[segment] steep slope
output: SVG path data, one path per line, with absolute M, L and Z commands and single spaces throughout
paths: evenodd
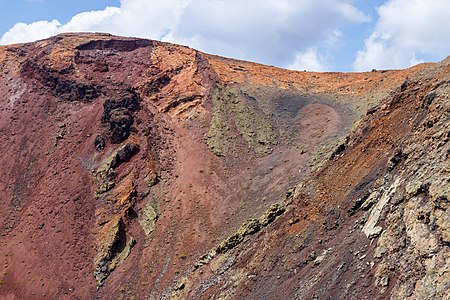
M 377 109 L 371 110 L 337 153 L 318 172 L 299 184 L 286 200 L 287 211 L 270 230 L 256 234 L 231 251 L 211 261 L 209 266 L 192 273 L 184 279 L 186 289 L 175 293 L 179 298 L 208 299 L 212 296 L 221 299 L 449 299 L 450 262 L 449 235 L 450 143 L 450 60 L 443 62 L 409 78 L 389 95 Z
M 313 298 L 353 299 L 397 297 L 439 297 L 448 292 L 448 134 L 449 130 L 448 63 L 424 64 L 405 70 L 347 74 L 296 72 L 208 55 L 186 47 L 145 40 L 94 34 L 65 34 L 44 41 L 0 48 L 0 110 L 1 154 L 0 207 L 1 219 L 0 257 L 4 258 L 0 278 L 0 296 L 6 299 L 77 299 L 244 298 L 248 299 Z

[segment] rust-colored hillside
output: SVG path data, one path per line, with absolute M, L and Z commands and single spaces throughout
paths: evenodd
M 153 41 L 100 34 L 66 34 L 34 43 L 0 47 L 0 299 L 450 299 L 450 142 L 450 61 L 419 65 L 406 70 L 359 73 L 327 73 L 297 72 L 209 55 L 186 47 Z

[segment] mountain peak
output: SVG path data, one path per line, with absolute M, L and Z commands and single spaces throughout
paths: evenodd
M 0 47 L 0 109 L 1 155 L 0 206 L 1 220 L 0 255 L 4 258 L 4 272 L 0 277 L 0 296 L 13 299 L 65 298 L 158 299 L 170 298 L 189 299 L 231 298 L 288 299 L 334 298 L 338 299 L 439 298 L 448 293 L 447 279 L 449 246 L 448 194 L 449 64 L 423 64 L 404 70 L 377 70 L 361 73 L 325 73 L 292 71 L 208 54 L 187 47 L 150 40 L 89 33 L 67 33 L 33 43 Z

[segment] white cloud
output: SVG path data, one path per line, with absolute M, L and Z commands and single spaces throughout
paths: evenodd
M 378 9 L 379 18 L 374 31 L 365 42 L 365 48 L 357 53 L 357 57 L 353 64 L 353 69 L 359 71 L 372 69 L 399 68 L 408 67 L 422 61 L 421 57 L 441 59 L 450 53 L 450 12 L 450 1 L 446 0 L 390 0 L 380 7 Z
M 302 70 L 323 72 L 322 71 L 329 70 L 329 64 L 324 56 L 320 54 L 316 48 L 310 48 L 304 52 L 300 52 L 296 54 L 295 58 L 293 63 L 287 66 L 288 69 L 297 70 L 302 71 Z
M 1 37 L 0 44 L 7 44 L 28 42 L 46 38 L 64 32 L 108 32 L 113 34 L 146 38 L 159 39 L 165 35 L 175 27 L 183 9 L 190 0 L 167 0 L 163 1 L 149 0 L 121 0 L 121 7 L 106 7 L 104 10 L 85 12 L 75 15 L 67 24 L 62 24 L 55 19 L 51 22 L 43 21 L 35 22 L 30 24 L 18 23 Z
M 237 0 L 194 0 L 184 10 L 180 19 L 180 23 L 166 39 L 173 42 L 180 42 L 210 53 L 218 53 L 222 55 L 261 62 L 281 66 L 286 66 L 293 63 L 297 52 L 303 52 L 312 47 L 327 47 L 331 37 L 341 38 L 334 33 L 339 32 L 338 28 L 346 24 L 359 23 L 368 21 L 368 17 L 344 0 L 249 0 L 245 1 Z
M 339 13 L 341 15 L 347 19 L 352 21 L 356 23 L 361 23 L 370 21 L 370 17 L 369 17 L 365 15 L 354 6 L 349 3 L 343 2 L 341 1 L 336 7 L 336 9 Z
M 341 27 L 350 24 L 357 24 L 369 21 L 368 17 L 351 4 L 351 0 L 180 0 L 121 0 L 120 7 L 108 7 L 104 10 L 87 12 L 76 15 L 67 24 L 61 24 L 56 20 L 49 22 L 45 21 L 28 24 L 17 24 L 1 37 L 0 44 L 6 44 L 31 41 L 44 38 L 63 32 L 87 31 L 106 32 L 114 34 L 149 38 L 185 44 L 206 52 L 281 66 L 300 65 L 318 68 L 325 65 L 319 53 L 324 53 L 338 46 L 342 38 Z M 317 64 L 312 64 L 314 58 Z
M 84 12 L 76 15 L 66 24 L 59 27 L 58 30 L 60 32 L 66 32 L 89 31 L 107 31 L 113 24 L 114 18 L 120 17 L 121 10 L 116 7 L 108 7 L 103 10 L 99 11 Z
M 61 25 L 60 21 L 54 20 L 50 21 L 41 21 L 35 22 L 31 24 L 26 24 L 21 22 L 17 23 L 10 29 L 4 34 L 0 40 L 0 45 L 6 44 L 10 44 L 20 42 L 32 41 L 40 39 L 44 37 L 48 37 L 54 35 L 58 33 L 58 29 Z

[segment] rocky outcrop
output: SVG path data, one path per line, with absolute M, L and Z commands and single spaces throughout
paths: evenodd
M 423 64 L 404 70 L 361 73 L 323 73 L 297 72 L 205 54 L 189 48 L 155 41 L 98 34 L 65 34 L 35 43 L 0 47 L 0 174 L 0 257 L 4 258 L 0 275 L 0 299 L 163 299 L 167 298 L 192 299 L 443 299 L 449 294 L 449 123 L 449 60 L 434 64 Z
M 273 299 L 290 298 L 299 299 L 445 299 L 449 296 L 448 281 L 449 255 L 447 209 L 450 175 L 448 167 L 450 122 L 448 62 L 443 62 L 412 78 L 395 90 L 375 109 L 366 116 L 346 139 L 345 145 L 333 150 L 329 160 L 309 180 L 301 182 L 293 192 L 292 217 L 281 218 L 271 233 L 256 235 L 243 246 L 239 233 L 232 236 L 222 244 L 233 245 L 232 251 L 218 257 L 210 254 L 203 259 L 217 261 L 205 272 L 193 272 L 183 280 L 183 290 L 175 287 L 174 298 L 206 298 L 212 296 L 236 299 L 250 297 Z M 256 232 L 258 223 L 250 221 L 241 227 Z

